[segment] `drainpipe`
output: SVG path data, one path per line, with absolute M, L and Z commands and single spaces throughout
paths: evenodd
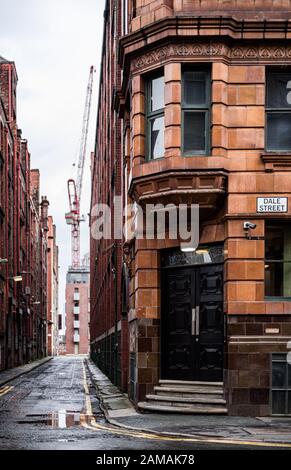
M 118 356 L 120 344 L 119 346 L 118 341 L 118 250 L 119 245 L 117 240 L 115 240 L 114 245 L 114 295 L 115 317 L 114 342 L 115 345 L 114 350 L 114 379 L 115 385 L 117 385 L 118 379 L 118 373 L 117 369 L 118 363 Z M 114 28 L 115 36 L 114 34 L 115 46 L 115 61 L 114 65 L 115 69 L 114 90 L 117 90 L 118 78 L 117 60 L 118 42 L 119 35 L 118 31 L 119 27 L 118 19 L 119 11 L 118 6 L 118 2 L 119 1 L 115 0 L 114 5 Z M 117 120 L 117 114 L 114 109 L 115 124 L 114 129 L 115 136 L 114 141 L 114 166 L 115 178 L 116 176 L 117 154 L 118 143 L 117 126 L 116 118 Z M 114 186 L 116 195 L 116 183 Z

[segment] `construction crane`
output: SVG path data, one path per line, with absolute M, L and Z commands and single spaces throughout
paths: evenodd
M 90 69 L 89 79 L 87 89 L 82 129 L 80 148 L 79 154 L 76 180 L 70 178 L 67 183 L 68 187 L 69 203 L 70 211 L 65 216 L 67 224 L 71 226 L 72 263 L 72 267 L 76 268 L 80 266 L 80 223 L 85 221 L 85 217 L 81 215 L 80 211 L 81 203 L 82 190 L 84 170 L 86 155 L 88 135 L 90 116 L 93 87 L 93 81 L 95 69 L 92 65 Z

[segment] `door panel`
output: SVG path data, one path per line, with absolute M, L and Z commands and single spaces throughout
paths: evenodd
M 163 365 L 162 370 L 164 378 L 187 380 L 191 380 L 193 376 L 193 350 L 194 346 L 191 334 L 192 308 L 193 300 L 193 291 L 192 287 L 193 281 L 193 273 L 189 270 L 171 270 L 166 272 L 163 285 L 165 314 L 163 317 L 163 323 L 162 327 L 163 335 Z
M 198 380 L 213 381 L 222 381 L 223 361 L 224 330 L 223 295 L 223 265 L 208 265 L 200 268 L 198 272 L 200 286 L 197 298 L 200 308 L 200 329 L 198 341 L 199 346 L 198 351 L 198 355 L 197 374 Z
M 186 380 L 221 381 L 223 370 L 224 325 L 223 302 L 223 265 L 209 265 L 197 267 L 164 270 L 162 286 L 163 294 L 162 339 L 162 376 L 167 379 Z

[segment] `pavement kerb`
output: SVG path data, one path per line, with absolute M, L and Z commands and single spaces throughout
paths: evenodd
M 17 373 L 9 378 L 7 378 L 3 380 L 2 381 L 0 376 L 0 386 L 2 386 L 24 375 L 41 366 L 53 359 L 54 358 L 50 356 L 39 361 L 35 361 L 31 363 L 25 364 L 23 366 L 19 366 L 19 367 L 23 367 L 27 366 L 26 370 L 19 371 L 19 373 Z M 8 369 L 2 372 L 8 372 L 11 370 L 12 373 L 13 369 Z M 33 367 L 27 367 L 31 365 Z
M 214 439 L 222 442 L 230 440 L 238 443 L 246 441 L 246 437 L 238 438 L 223 437 L 206 434 L 193 434 L 175 433 L 163 431 L 156 431 L 151 429 L 131 426 L 121 423 L 112 418 L 108 416 L 107 412 L 108 411 L 101 406 L 101 408 L 105 415 L 106 419 L 110 424 L 119 428 L 141 433 L 152 434 L 158 436 L 175 438 L 192 439 L 190 438 L 198 439 L 202 441 L 210 439 Z M 247 438 L 248 441 L 254 443 L 252 444 L 258 443 L 281 444 L 291 444 L 290 441 L 284 440 L 272 440 L 272 438 L 264 439 L 252 439 L 251 436 Z
M 215 439 L 222 442 L 227 441 L 230 439 L 217 436 L 206 434 L 192 434 L 176 433 L 164 431 L 156 431 L 151 429 L 139 427 L 131 426 L 117 421 L 109 416 L 108 410 L 103 401 L 102 396 L 99 392 L 98 385 L 95 381 L 92 371 L 90 370 L 90 366 L 97 368 L 91 359 L 86 359 L 86 363 L 88 371 L 96 390 L 98 399 L 100 400 L 100 407 L 105 416 L 106 421 L 113 426 L 123 429 L 136 432 L 151 434 L 158 436 L 177 438 L 182 438 L 189 439 L 194 438 L 199 439 L 202 441 L 208 439 Z M 255 443 L 263 443 L 267 442 L 271 444 L 290 444 L 290 441 L 280 440 L 272 441 L 271 438 L 265 439 L 252 439 L 249 436 L 248 441 Z M 245 441 L 245 438 L 233 438 L 231 439 L 239 444 L 241 441 Z M 129 410 L 135 409 L 129 400 L 130 405 Z M 121 391 L 120 394 L 127 398 Z M 141 416 L 143 414 L 136 412 Z

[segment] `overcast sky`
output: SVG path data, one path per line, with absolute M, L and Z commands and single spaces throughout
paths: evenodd
M 47 196 L 50 202 L 50 213 L 53 217 L 57 227 L 57 237 L 60 250 L 60 312 L 64 306 L 64 294 L 65 276 L 68 266 L 71 262 L 71 248 L 70 227 L 66 225 L 64 215 L 68 211 L 67 180 L 76 174 L 72 164 L 78 155 L 86 90 L 90 66 L 94 64 L 97 68 L 95 80 L 86 166 L 82 199 L 82 213 L 88 213 L 90 201 L 90 181 L 89 162 L 90 152 L 94 147 L 95 129 L 100 57 L 102 40 L 104 0 L 0 0 L 1 25 L 0 30 L 0 55 L 16 63 L 19 80 L 18 87 L 18 126 L 23 130 L 23 138 L 28 139 L 32 168 L 39 168 L 41 173 L 41 194 Z M 82 225 L 81 255 L 89 251 L 87 223 Z

